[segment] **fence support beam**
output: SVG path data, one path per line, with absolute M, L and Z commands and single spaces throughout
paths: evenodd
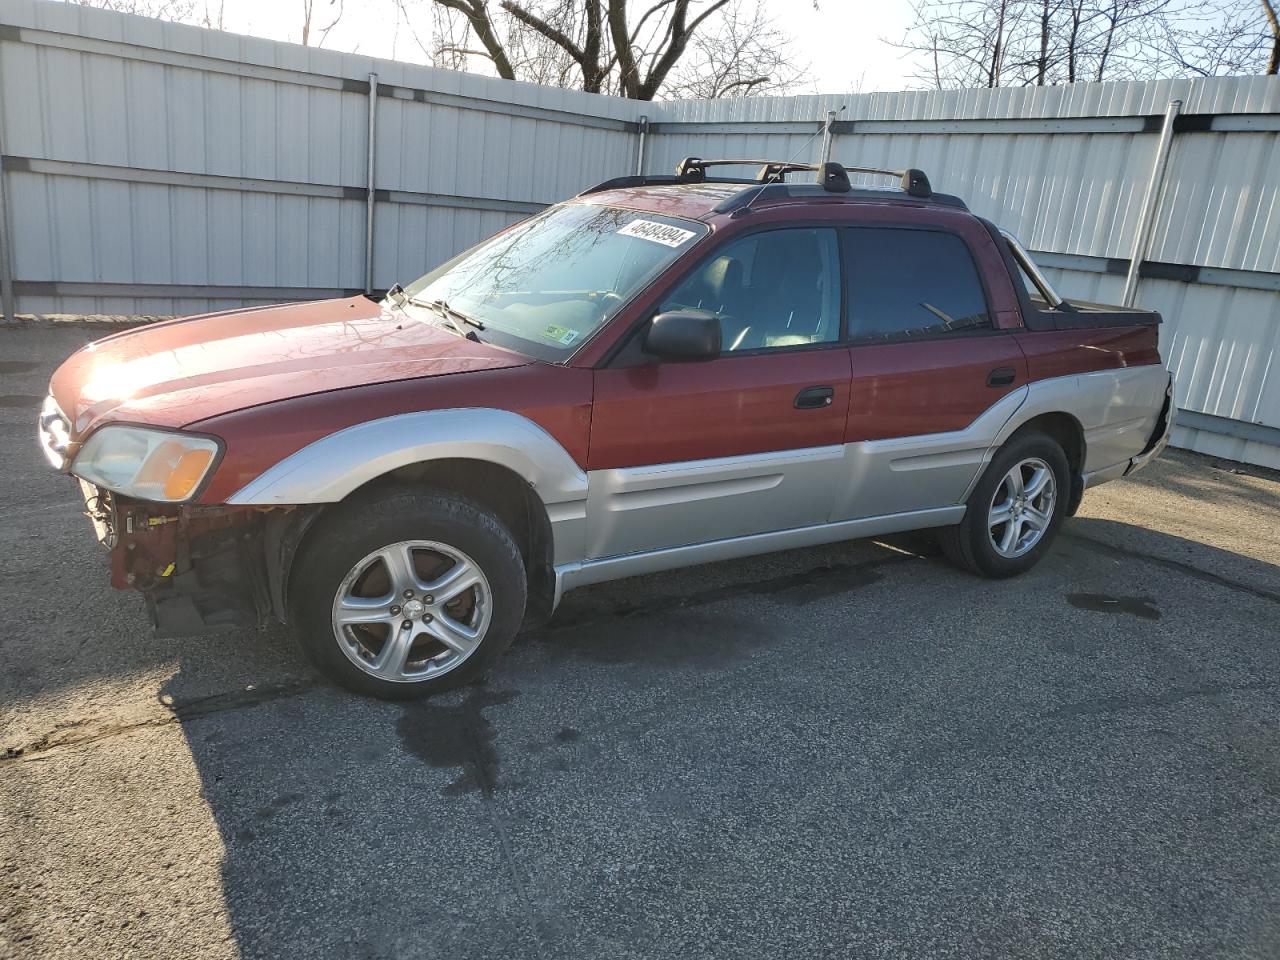
M 365 250 L 365 294 L 373 293 L 373 258 L 375 195 L 375 142 L 378 86 L 376 73 L 369 73 L 368 78 L 369 85 L 368 104 L 366 223 Z
M 16 303 L 13 274 L 12 235 L 9 230 L 4 163 L 4 113 L 0 108 L 0 312 L 5 323 L 16 323 Z
M 1122 299 L 1122 306 L 1133 306 L 1136 297 L 1141 264 L 1146 258 L 1162 189 L 1176 121 L 1182 105 L 1182 100 L 1171 100 L 1165 114 L 1150 177 L 1142 206 Z
M 2 155 L 0 157 L 0 310 L 6 323 L 16 322 L 16 305 L 13 282 L 11 248 L 5 190 L 5 178 Z
M 640 117 L 638 125 L 638 142 L 635 175 L 639 176 L 643 175 L 644 167 L 646 141 L 649 125 L 649 117 L 646 115 Z

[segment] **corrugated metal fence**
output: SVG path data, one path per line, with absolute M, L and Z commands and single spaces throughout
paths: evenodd
M 39 0 L 1 0 L 0 16 L 0 137 L 19 310 L 30 312 L 182 313 L 226 305 L 360 291 L 411 278 L 497 230 L 613 171 L 635 169 L 638 103 L 312 49 Z M 370 105 L 375 109 L 373 186 L 376 200 L 373 276 L 365 277 Z
M 298 47 L 37 0 L 0 0 L 0 151 L 17 305 L 24 312 L 184 313 L 228 305 L 343 294 L 414 277 L 490 233 L 599 179 L 635 171 L 639 152 L 646 171 L 669 172 L 683 155 L 817 159 L 827 111 L 835 111 L 832 157 L 853 164 L 926 169 L 936 189 L 962 195 L 974 210 L 1017 233 L 1068 297 L 1120 300 L 1164 114 L 1170 99 L 1182 100 L 1149 248 L 1141 261 L 1138 301 L 1164 312 L 1163 350 L 1177 376 L 1182 423 L 1176 442 L 1218 455 L 1280 468 L 1280 242 L 1280 78 L 1253 78 L 714 102 L 645 104 Z M 373 207 L 372 273 L 366 274 L 366 226 Z

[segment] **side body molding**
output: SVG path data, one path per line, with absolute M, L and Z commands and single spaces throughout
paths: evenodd
M 488 461 L 508 468 L 531 484 L 547 508 L 554 535 L 557 563 L 562 555 L 580 556 L 585 533 L 586 474 L 550 434 L 527 418 L 513 412 L 487 408 L 458 408 L 401 414 L 356 425 L 321 438 L 272 467 L 230 497 L 228 503 L 248 505 L 290 505 L 338 502 L 362 485 L 396 468 L 423 461 L 458 458 Z
M 953 432 L 846 443 L 844 485 L 838 493 L 832 520 L 842 521 L 964 503 L 986 465 L 1015 431 L 1041 414 L 1066 413 L 1078 420 L 1084 435 L 1086 454 L 1082 472 L 1087 480 L 1125 473 L 1130 460 L 1144 449 L 1155 430 L 1169 382 L 1169 374 L 1160 364 L 1102 370 L 1035 381 L 1001 397 L 965 428 Z
M 996 438 L 1013 422 L 1027 401 L 1029 390 L 1025 385 L 1003 396 L 967 427 L 951 432 L 851 442 L 845 445 L 844 483 L 838 492 L 832 519 L 842 521 L 962 504 L 970 488 L 993 453 Z

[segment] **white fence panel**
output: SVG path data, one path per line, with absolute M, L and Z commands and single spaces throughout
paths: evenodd
M 410 280 L 479 239 L 613 172 L 634 169 L 640 103 L 311 49 L 40 0 L 0 0 L 0 144 L 19 311 L 166 314 L 248 303 L 338 295 Z M 370 73 L 376 74 L 374 273 L 364 277 Z

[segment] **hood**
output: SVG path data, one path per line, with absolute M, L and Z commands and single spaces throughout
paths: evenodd
M 398 311 L 387 310 L 363 297 L 231 311 L 168 321 L 120 333 L 88 345 L 69 358 L 53 375 L 50 392 L 72 425 L 72 436 L 79 439 L 105 420 L 179 427 L 222 414 L 283 399 L 369 384 L 525 365 L 529 358 L 469 339 Z

